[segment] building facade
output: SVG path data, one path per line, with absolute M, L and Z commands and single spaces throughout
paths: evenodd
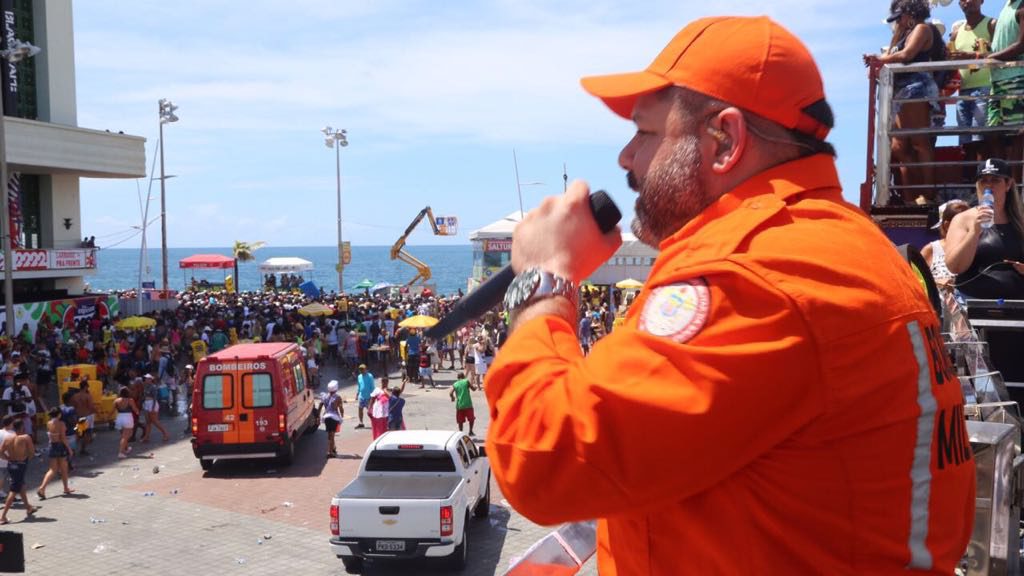
M 499 220 L 472 232 L 470 238 L 473 248 L 473 268 L 466 286 L 470 292 L 510 263 L 513 230 L 522 218 L 520 212 L 516 211 Z M 622 233 L 623 244 L 609 260 L 596 270 L 587 280 L 596 285 L 613 285 L 628 278 L 643 282 L 647 278 L 658 251 L 642 243 L 632 233 Z
M 81 224 L 79 178 L 137 178 L 145 176 L 145 138 L 77 126 L 77 116 L 72 0 L 0 0 L 3 19 L 2 48 L 7 49 L 19 42 L 28 42 L 42 49 L 36 56 L 13 63 L 0 60 L 5 150 L 0 151 L 7 163 L 15 300 L 17 304 L 58 300 L 83 295 L 86 276 L 96 271 L 96 247 L 85 241 Z M 0 270 L 9 264 L 0 256 Z

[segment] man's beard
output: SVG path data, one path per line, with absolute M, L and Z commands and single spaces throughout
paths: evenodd
M 698 145 L 700 140 L 694 135 L 687 135 L 680 138 L 674 146 L 668 158 L 652 165 L 643 180 L 638 180 L 632 172 L 627 173 L 627 182 L 630 188 L 639 193 L 635 206 L 635 216 L 630 228 L 639 240 L 655 248 L 665 239 L 677 231 L 714 201 L 708 197 L 707 188 L 700 175 L 701 161 Z

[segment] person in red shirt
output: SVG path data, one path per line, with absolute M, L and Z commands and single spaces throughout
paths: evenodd
M 618 229 L 603 235 L 591 216 L 586 183 L 577 182 L 527 215 L 514 231 L 511 266 L 518 274 L 504 300 L 512 315 L 512 331 L 486 378 L 490 414 L 487 450 L 499 488 L 515 509 L 541 524 L 598 518 L 598 570 L 603 575 L 746 574 L 950 574 L 966 550 L 974 516 L 975 468 L 965 427 L 961 389 L 944 352 L 938 320 L 911 269 L 871 220 L 843 199 L 831 147 L 825 140 L 833 123 L 818 68 L 803 43 L 769 18 L 720 17 L 697 20 L 681 30 L 649 67 L 641 72 L 583 79 L 584 88 L 638 128 L 618 158 L 637 197 L 632 230 L 660 252 L 625 321 L 583 356 L 576 334 L 578 283 L 611 257 L 621 242 Z

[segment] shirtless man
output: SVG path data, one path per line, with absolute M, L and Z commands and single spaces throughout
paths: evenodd
M 14 435 L 6 438 L 0 448 L 0 456 L 8 461 L 8 471 L 10 479 L 9 491 L 0 517 L 0 525 L 9 523 L 7 513 L 14 501 L 16 495 L 20 497 L 26 508 L 27 515 L 32 516 L 38 509 L 29 504 L 25 482 L 25 478 L 28 461 L 34 455 L 35 446 L 30 435 L 25 432 L 23 419 L 16 419 L 13 424 Z
M 94 402 L 88 388 L 88 380 L 84 379 L 80 385 L 79 390 L 71 399 L 70 402 L 79 418 L 85 418 L 87 422 L 86 431 L 81 438 L 81 448 L 78 453 L 84 455 L 88 454 L 86 449 L 92 438 L 95 414 L 96 412 Z M 68 434 L 74 434 L 74 430 L 69 430 Z

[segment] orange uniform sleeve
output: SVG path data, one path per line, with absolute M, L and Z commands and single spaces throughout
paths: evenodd
M 626 323 L 598 342 L 588 357 L 583 356 L 573 327 L 557 316 L 538 317 L 518 328 L 502 348 L 487 376 L 486 389 L 491 415 L 487 444 L 495 477 L 508 501 L 528 518 L 543 524 L 610 516 L 692 496 L 736 473 L 821 413 L 825 392 L 815 386 L 821 371 L 805 321 L 786 295 L 738 265 L 719 262 L 716 270 L 702 273 L 709 287 L 710 305 L 707 321 L 690 340 L 682 343 L 639 330 L 637 320 L 646 300 L 637 301 Z

